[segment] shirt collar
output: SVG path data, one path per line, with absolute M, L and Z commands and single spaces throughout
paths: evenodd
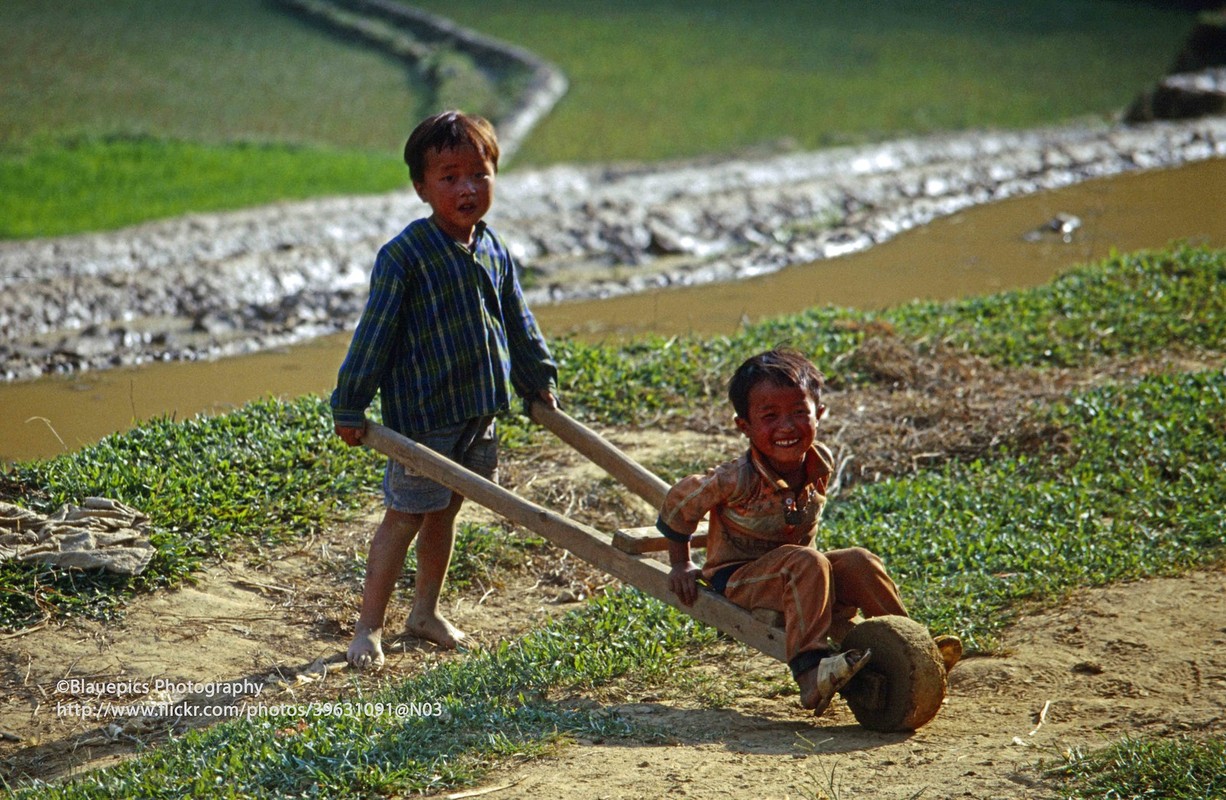
M 475 225 L 472 239 L 473 245 L 470 251 L 475 252 L 488 227 L 484 220 L 479 220 Z M 432 216 L 424 217 L 433 228 L 443 237 L 447 240 L 454 243 L 461 248 L 468 249 L 464 244 L 457 241 L 448 235 L 437 223 Z
M 800 491 L 810 486 L 824 485 L 824 479 L 828 477 L 830 469 L 814 443 L 806 453 L 804 461 L 806 475 L 805 486 L 800 487 Z M 769 464 L 766 459 L 752 444 L 749 449 L 750 460 L 755 469 L 764 480 L 778 491 L 786 492 L 791 490 L 786 481 L 777 474 Z

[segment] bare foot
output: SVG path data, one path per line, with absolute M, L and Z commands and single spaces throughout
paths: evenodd
M 820 716 L 826 711 L 836 693 L 846 685 L 871 659 L 872 650 L 850 650 L 822 659 L 817 666 L 796 677 L 801 693 L 801 706 L 813 710 L 816 715 Z
M 381 644 L 381 628 L 372 629 L 359 625 L 347 651 L 347 660 L 350 665 L 359 670 L 373 669 L 377 670 L 383 666 L 385 659 Z
M 437 613 L 428 614 L 412 611 L 405 625 L 405 634 L 427 640 L 445 649 L 455 649 L 465 637 L 465 633 L 454 626 L 447 620 Z

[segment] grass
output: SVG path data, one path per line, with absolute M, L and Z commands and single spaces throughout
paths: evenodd
M 158 550 L 146 571 L 137 578 L 110 578 L 103 575 L 82 576 L 71 571 L 0 562 L 0 627 L 21 627 L 45 616 L 80 612 L 102 617 L 115 613 L 132 593 L 180 584 L 209 560 L 224 557 L 233 547 L 306 536 L 337 514 L 369 503 L 380 469 L 366 454 L 348 448 L 331 434 L 330 412 L 320 398 L 305 398 L 290 402 L 269 400 L 248 405 L 233 414 L 177 422 L 167 419 L 145 423 L 126 434 L 114 435 L 71 455 L 20 465 L 3 476 L 0 496 L 20 496 L 25 506 L 47 513 L 88 496 L 113 496 L 144 510 L 156 523 L 151 540 Z
M 418 5 L 534 50 L 565 69 L 572 89 L 523 150 L 519 163 L 543 164 L 558 161 L 647 160 L 705 155 L 787 141 L 804 149 L 945 130 L 985 127 L 1027 127 L 1085 115 L 1113 115 L 1165 71 L 1194 21 L 1191 14 L 1144 4 L 1094 0 L 968 3 L 945 0 L 887 0 L 867 4 L 844 0 L 813 5 L 802 0 L 778 0 L 762 3 L 635 0 L 596 8 L 566 0 L 549 0 L 528 5 L 507 0 L 422 0 Z
M 860 381 L 846 359 L 871 330 L 885 327 L 912 341 L 939 341 L 988 358 L 1003 366 L 1077 366 L 1106 357 L 1121 357 L 1177 349 L 1226 350 L 1226 253 L 1209 249 L 1178 246 L 1170 249 L 1116 255 L 1100 263 L 1074 269 L 1042 287 L 958 301 L 914 303 L 875 313 L 826 306 L 763 321 L 728 337 L 643 337 L 618 349 L 566 340 L 555 344 L 563 382 L 562 393 L 580 415 L 618 424 L 643 424 L 686 415 L 697 406 L 723 402 L 724 382 L 746 355 L 786 341 L 807 352 L 819 364 L 843 363 L 836 381 Z
M 620 160 L 649 161 L 789 143 L 806 148 L 952 129 L 1031 126 L 1118 111 L 1165 70 L 1193 22 L 1192 14 L 1140 3 L 1088 0 L 972 4 L 953 0 L 824 3 L 819 14 L 799 0 L 755 4 L 638 1 L 601 7 L 564 0 L 527 4 L 499 1 L 420 4 L 480 30 L 535 50 L 567 71 L 572 90 L 516 157 L 519 164 Z M 260 0 L 225 0 L 213 3 L 72 0 L 50 5 L 34 0 L 8 0 L 0 8 L 0 238 L 18 238 L 105 229 L 191 210 L 230 208 L 314 195 L 383 191 L 406 182 L 398 151 L 414 122 L 469 89 L 434 86 L 389 57 L 311 26 Z M 506 93 L 480 90 L 493 104 Z
M 537 754 L 564 736 L 599 738 L 635 733 L 619 718 L 566 702 L 565 693 L 594 687 L 631 672 L 644 681 L 684 665 L 688 656 L 710 642 L 713 632 L 663 604 L 626 589 L 523 638 L 446 663 L 360 701 L 384 709 L 405 703 L 438 704 L 445 714 L 405 719 L 390 713 L 308 716 L 296 727 L 275 719 L 240 720 L 195 732 L 115 768 L 90 773 L 71 784 L 29 787 L 13 793 L 15 797 L 212 796 L 389 796 L 466 784 L 480 777 L 492 759 Z M 1048 603 L 1070 588 L 1120 577 L 1163 573 L 1220 559 L 1225 549 L 1221 508 L 1190 515 L 1181 503 L 1192 489 L 1167 490 L 1160 481 L 1144 480 L 1087 487 L 1086 476 L 1120 470 L 1116 452 L 1100 434 L 1122 435 L 1124 452 L 1153 429 L 1143 416 L 1160 406 L 1168 415 L 1156 423 L 1159 431 L 1176 419 L 1184 432 L 1169 442 L 1163 470 L 1179 465 L 1174 482 L 1220 497 L 1226 481 L 1217 469 L 1192 465 L 1220 463 L 1224 443 L 1199 429 L 1226 416 L 1226 395 L 1216 374 L 1155 379 L 1075 399 L 1073 409 L 1057 412 L 1074 431 L 1075 455 L 1058 464 L 1056 455 L 1038 473 L 1069 478 L 1031 484 L 1025 467 L 1009 457 L 955 474 L 902 482 L 884 492 L 903 501 L 885 503 L 872 492 L 833 504 L 835 534 L 862 513 L 871 523 L 855 537 L 871 547 L 887 546 L 890 565 L 924 564 L 901 577 L 918 617 L 930 621 L 955 608 L 955 620 L 977 638 L 1007 622 L 1007 610 L 1037 594 Z M 1169 780 L 1170 767 L 1154 765 L 1155 778 L 1134 775 L 1132 781 Z M 917 506 L 942 516 L 940 524 L 908 510 Z M 1018 525 L 1020 504 L 1025 504 L 1029 524 Z M 1015 579 L 1018 573 L 1034 573 L 1031 583 Z M 1222 758 L 1211 748 L 1202 761 Z M 873 527 L 880 513 L 891 515 Z
M 0 194 L 0 238 L 30 238 L 118 228 L 155 218 L 228 209 L 317 196 L 322 185 L 337 194 L 363 194 L 401 189 L 407 182 L 407 170 L 384 155 L 369 151 L 341 150 L 305 145 L 240 143 L 221 146 L 146 136 L 118 135 L 28 143 L 0 153 L 0 186 L 15 188 Z
M 1221 436 L 1221 421 L 1226 418 L 1226 383 L 1218 372 L 1148 378 L 1128 387 L 1112 387 L 1070 398 L 1068 404 L 1053 410 L 1052 421 L 1071 435 L 1071 452 L 1018 456 L 1008 454 L 904 480 L 891 480 L 859 488 L 849 500 L 832 503 L 822 530 L 829 547 L 856 542 L 879 554 L 889 565 L 911 609 L 934 630 L 957 630 L 971 649 L 990 650 L 994 636 L 1028 603 L 1052 604 L 1073 588 L 1157 575 L 1169 575 L 1221 560 L 1226 554 L 1226 510 L 1205 499 L 1226 494 L 1226 476 L 1216 467 L 1226 459 L 1226 437 Z
M 1226 797 L 1226 739 L 1199 740 L 1185 736 L 1169 739 L 1149 739 L 1128 736 L 1119 742 L 1092 753 L 1076 752 L 1068 755 L 1066 765 L 1050 772 L 1064 781 L 1067 800 L 1087 800 L 1103 798 L 1122 800 L 1157 798 L 1164 800 L 1219 800 Z
M 822 535 L 832 544 L 853 539 L 885 556 L 915 616 L 935 628 L 958 630 L 972 647 L 985 648 L 1019 608 L 1054 603 L 1074 588 L 1219 563 L 1226 553 L 1226 510 L 1204 498 L 1226 496 L 1226 436 L 1226 381 L 1215 371 L 1147 377 L 1078 394 L 1044 413 L 1067 433 L 1067 448 L 1021 455 L 1002 449 L 985 459 L 858 488 L 832 501 Z M 235 796 L 387 796 L 471 783 L 498 759 L 537 754 L 570 736 L 650 735 L 567 697 L 630 674 L 643 681 L 673 671 L 711 641 L 712 632 L 664 605 L 629 589 L 603 598 L 558 622 L 490 650 L 478 650 L 360 700 L 377 703 L 438 702 L 446 715 L 404 719 L 385 713 L 338 718 L 316 714 L 296 726 L 268 718 L 236 721 L 185 736 L 115 768 L 90 773 L 71 784 L 19 790 L 16 797 L 86 797 L 146 795 L 173 797 L 230 791 Z M 108 494 L 147 510 L 156 525 L 160 554 L 145 578 L 123 585 L 43 568 L 4 568 L 1 620 L 25 625 L 40 613 L 116 613 L 130 594 L 183 580 L 202 562 L 249 542 L 298 536 L 350 504 L 365 502 L 379 463 L 330 436 L 324 400 L 306 397 L 292 403 L 267 401 L 225 417 L 151 424 L 73 455 L 15 466 L 6 474 L 4 494 L 45 510 L 84 494 Z M 1226 253 L 1179 248 L 1158 253 L 1123 256 L 1089 267 L 1060 292 L 1048 287 L 996 297 L 997 302 L 1026 311 L 1013 317 L 1033 364 L 1049 363 L 1046 354 L 1085 338 L 1115 312 L 1098 306 L 1099 291 L 1122 296 L 1149 335 L 1122 335 L 1128 354 L 1157 356 L 1173 346 L 1223 352 L 1221 331 L 1209 325 L 1185 327 L 1196 308 L 1214 314 L 1224 291 L 1217 275 Z M 697 385 L 717 360 L 786 331 L 838 348 L 850 326 L 814 333 L 810 315 L 763 324 L 717 346 L 677 339 L 676 385 Z M 951 303 L 893 310 L 917 334 L 934 335 L 919 320 L 951 326 L 983 312 L 984 303 Z M 1167 756 L 1159 741 L 1120 744 L 1126 760 L 1141 747 L 1149 769 L 1133 777 L 1138 786 L 1170 785 L 1183 751 Z M 625 417 L 640 398 L 605 394 L 600 421 Z M 1002 361 L 1030 363 L 1012 346 L 990 336 L 975 344 Z M 1077 760 L 1062 773 L 1077 781 L 1100 777 L 1102 762 Z M 497 532 L 468 530 L 472 542 L 497 546 Z M 621 384 L 651 387 L 650 378 L 622 371 Z M 1064 310 L 1060 327 L 1039 311 L 1058 302 Z M 573 370 L 571 380 L 613 380 L 612 375 Z M 1214 764 L 1220 753 L 1211 739 L 1205 751 L 1195 763 Z M 1079 357 L 1091 362 L 1106 353 L 1082 349 Z M 620 369 L 611 351 L 599 369 Z M 1154 325 L 1167 316 L 1184 322 Z M 691 408 L 711 401 L 695 396 Z
M 403 141 L 404 127 L 423 113 L 431 100 L 429 88 L 401 63 L 375 49 L 344 41 L 291 16 L 265 0 L 217 0 L 204 4 L 187 0 L 69 0 L 53 4 L 32 0 L 6 0 L 0 7 L 0 102 L 0 147 L 7 149 L 35 138 L 50 139 L 135 134 L 208 145 L 250 140 L 394 154 Z

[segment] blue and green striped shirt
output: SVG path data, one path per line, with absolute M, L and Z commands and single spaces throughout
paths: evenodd
M 406 436 L 508 409 L 513 394 L 527 396 L 555 387 L 558 371 L 541 332 L 521 293 L 516 264 L 502 241 L 481 222 L 475 232 L 472 250 L 450 238 L 430 219 L 418 219 L 380 249 L 373 268 L 369 297 L 330 398 L 335 424 L 360 428 L 367 408 L 379 390 L 384 424 Z

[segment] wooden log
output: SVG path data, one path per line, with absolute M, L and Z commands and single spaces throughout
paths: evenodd
M 653 473 L 644 468 L 607 440 L 594 431 L 558 409 L 538 400 L 530 405 L 530 417 L 600 467 L 657 510 L 662 506 L 669 485 Z
M 721 631 L 744 644 L 781 661 L 786 661 L 784 630 L 761 623 L 750 613 L 711 591 L 701 590 L 693 606 L 684 607 L 668 587 L 668 567 L 650 558 L 622 552 L 613 546 L 609 535 L 524 499 L 427 448 L 377 423 L 368 422 L 363 443 L 479 504 L 536 533 L 611 575 Z

